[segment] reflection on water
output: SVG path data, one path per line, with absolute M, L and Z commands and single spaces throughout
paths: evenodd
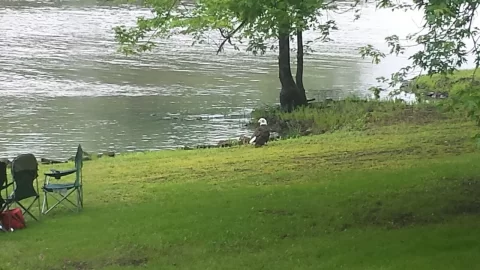
M 247 132 L 242 124 L 254 106 L 277 102 L 279 85 L 275 54 L 271 53 L 264 56 L 255 56 L 227 48 L 226 53 L 217 56 L 214 43 L 192 46 L 190 37 L 179 36 L 161 42 L 154 52 L 138 57 L 125 57 L 116 53 L 112 27 L 123 23 L 132 24 L 139 15 L 149 16 L 149 10 L 130 7 L 85 6 L 50 2 L 8 2 L 0 2 L 0 109 L 2 113 L 0 120 L 0 156 L 11 156 L 28 151 L 41 156 L 68 158 L 80 141 L 88 152 L 105 150 L 126 151 L 172 148 L 178 146 L 214 142 L 220 139 L 235 137 Z M 305 79 L 309 97 L 322 98 L 329 97 L 336 98 L 351 94 L 367 94 L 366 89 L 375 82 L 375 77 L 389 74 L 405 64 L 405 58 L 390 58 L 378 67 L 359 57 L 357 48 L 368 43 L 384 47 L 384 37 L 395 33 L 403 35 L 415 30 L 418 14 L 394 13 L 385 10 L 375 12 L 374 7 L 365 7 L 362 20 L 354 22 L 352 14 L 329 14 L 336 19 L 341 31 L 335 32 L 331 43 L 313 43 L 314 52 L 306 58 Z M 311 32 L 305 35 L 306 40 L 314 40 L 320 34 Z

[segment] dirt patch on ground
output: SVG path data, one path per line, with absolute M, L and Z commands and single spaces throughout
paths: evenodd
M 443 120 L 449 118 L 437 108 L 432 108 L 428 107 L 424 108 L 418 108 L 410 107 L 402 110 L 397 110 L 384 116 L 379 116 L 375 117 L 373 114 L 369 115 L 367 122 L 371 125 L 392 125 L 402 123 L 415 124 L 422 125 L 432 123 L 436 121 Z
M 236 172 L 250 172 L 255 171 L 254 169 L 250 168 L 233 168 L 233 171 Z
M 480 201 L 472 201 L 464 202 L 460 201 L 458 202 L 454 202 L 452 206 L 452 211 L 451 209 L 450 214 L 456 215 L 465 214 L 479 214 L 480 212 Z
M 414 154 L 419 151 L 418 147 L 406 147 L 408 148 L 396 149 L 374 150 L 368 150 L 352 152 L 337 153 L 321 156 L 321 159 L 326 160 L 324 161 L 335 163 L 339 162 L 344 163 L 355 162 L 365 160 L 371 160 L 373 156 L 377 160 L 379 156 L 390 156 L 405 155 Z
M 83 270 L 87 270 L 94 269 L 90 264 L 85 261 L 77 261 L 65 260 L 62 267 L 58 269 L 68 269 Z
M 106 260 L 102 262 L 92 261 L 67 260 L 65 260 L 60 268 L 49 268 L 51 269 L 68 270 L 66 269 L 77 270 L 90 270 L 97 269 L 100 267 L 112 266 L 116 265 L 121 266 L 138 267 L 142 267 L 146 265 L 149 259 L 145 257 L 123 257 L 118 259 L 110 260 Z
M 317 162 L 325 161 L 334 163 L 341 162 L 348 163 L 349 161 L 353 162 L 366 157 L 382 155 L 387 155 L 387 156 L 400 154 L 409 153 L 417 149 L 418 148 L 412 147 L 401 149 L 377 150 L 372 150 L 345 152 L 338 152 L 322 154 L 317 154 L 298 156 L 293 157 L 291 161 L 302 163 L 306 161 L 319 161 Z
M 451 215 L 474 214 L 480 214 L 480 176 L 478 177 L 471 177 L 463 179 L 459 182 L 459 187 L 458 189 L 464 199 L 455 199 L 450 201 L 451 207 L 445 212 Z M 451 179 L 450 179 L 450 181 L 456 181 Z
M 392 215 L 387 224 L 387 228 L 392 229 L 397 229 L 407 227 L 413 225 L 425 224 L 432 223 L 432 220 L 427 220 L 423 217 L 422 216 L 418 217 L 412 212 L 401 212 L 393 214 Z
M 441 223 L 447 219 L 462 215 L 475 215 L 480 214 L 480 177 L 475 177 L 456 179 L 446 178 L 441 180 L 436 189 L 427 191 L 412 191 L 415 195 L 406 193 L 395 198 L 395 205 L 410 205 L 410 209 L 412 209 L 411 204 L 406 202 L 411 201 L 413 197 L 418 197 L 423 196 L 430 199 L 426 201 L 419 200 L 420 204 L 412 208 L 417 210 L 397 209 L 391 209 L 380 201 L 373 203 L 365 201 L 358 205 L 362 205 L 362 209 L 353 211 L 353 224 L 357 226 L 378 226 L 390 229 L 399 229 L 412 226 Z M 422 211 L 425 206 L 421 202 L 429 205 L 430 212 Z M 336 229 L 344 231 L 345 223 Z M 437 195 L 432 198 L 431 194 Z M 347 223 L 348 227 L 353 226 Z M 405 199 L 405 203 L 401 202 Z
M 286 210 L 278 209 L 264 209 L 262 210 L 257 211 L 262 214 L 266 214 L 282 216 L 291 216 L 295 214 Z
M 114 263 L 115 265 L 124 266 L 131 266 L 138 267 L 146 265 L 146 264 L 148 261 L 148 259 L 144 257 L 145 258 L 123 258 L 119 259 Z
M 387 229 L 399 229 L 411 226 L 437 223 L 443 220 L 442 216 L 437 215 L 433 215 L 429 216 L 405 210 L 406 211 L 398 210 L 390 212 L 387 210 L 382 212 L 380 207 L 375 207 L 367 211 L 367 214 L 356 213 L 355 224 L 362 226 L 374 226 L 383 227 Z

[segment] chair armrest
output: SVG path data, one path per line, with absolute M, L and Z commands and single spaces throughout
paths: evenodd
M 53 169 L 49 170 L 52 172 L 48 172 L 44 173 L 45 176 L 52 177 L 58 180 L 62 178 L 61 177 L 69 175 L 74 173 L 78 170 L 75 168 L 67 170 L 65 170 L 61 171 Z

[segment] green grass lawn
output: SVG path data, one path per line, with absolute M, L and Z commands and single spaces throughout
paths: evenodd
M 404 123 L 372 128 L 357 132 L 345 131 L 274 142 L 263 148 L 240 146 L 232 148 L 183 151 L 167 151 L 132 154 L 84 162 L 85 208 L 81 213 L 71 213 L 64 209 L 54 210 L 39 222 L 29 221 L 27 229 L 9 234 L 0 234 L 0 242 L 5 252 L 0 252 L 0 269 L 271 269 L 480 269 L 480 154 L 471 138 L 478 129 L 472 123 L 452 120 L 440 120 L 427 124 Z M 50 167 L 41 167 L 41 172 L 46 171 Z

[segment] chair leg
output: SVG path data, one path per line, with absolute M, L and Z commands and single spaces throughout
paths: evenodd
M 76 209 L 77 207 L 77 212 L 81 211 L 80 210 L 80 198 L 78 188 L 76 191 L 76 201 L 77 205 Z
M 60 195 L 63 196 L 59 199 L 53 195 L 53 193 L 49 195 L 52 196 L 55 200 L 56 198 L 57 202 L 49 208 L 44 211 L 44 214 L 46 214 L 56 207 L 56 206 L 60 204 L 64 201 L 66 201 L 73 205 L 74 207 L 78 207 L 77 205 L 68 198 L 72 193 L 76 191 L 77 190 L 72 190 L 65 195 Z M 70 208 L 71 210 L 73 209 L 71 208 Z M 78 212 L 78 209 L 77 210 Z
M 48 209 L 48 195 L 46 191 L 44 191 L 44 195 L 42 207 L 42 214 L 45 214 L 46 209 Z
M 83 199 L 84 201 L 83 194 L 83 186 L 80 186 L 79 189 L 80 195 L 80 199 L 82 210 L 83 208 Z
M 30 208 L 32 207 L 35 202 L 35 200 L 36 200 L 40 199 L 38 197 L 27 207 L 23 206 L 20 202 L 16 202 L 24 211 L 24 215 L 25 213 L 27 214 L 37 221 L 39 220 L 30 212 Z
M 3 222 L 2 224 L 3 218 L 3 211 L 6 210 L 2 208 L 1 210 L 0 208 L 0 231 L 3 232 L 7 232 L 9 231 L 5 228 Z
M 38 195 L 37 199 L 36 197 L 38 209 L 39 218 L 41 218 L 42 213 L 41 210 L 40 195 Z
M 38 177 L 35 179 L 36 185 L 36 195 L 37 193 L 35 200 L 37 200 L 38 210 L 39 214 L 38 216 L 39 220 L 41 216 L 40 199 L 40 193 Z
M 78 211 L 81 211 L 83 208 L 82 196 L 80 188 L 77 188 L 77 207 Z

